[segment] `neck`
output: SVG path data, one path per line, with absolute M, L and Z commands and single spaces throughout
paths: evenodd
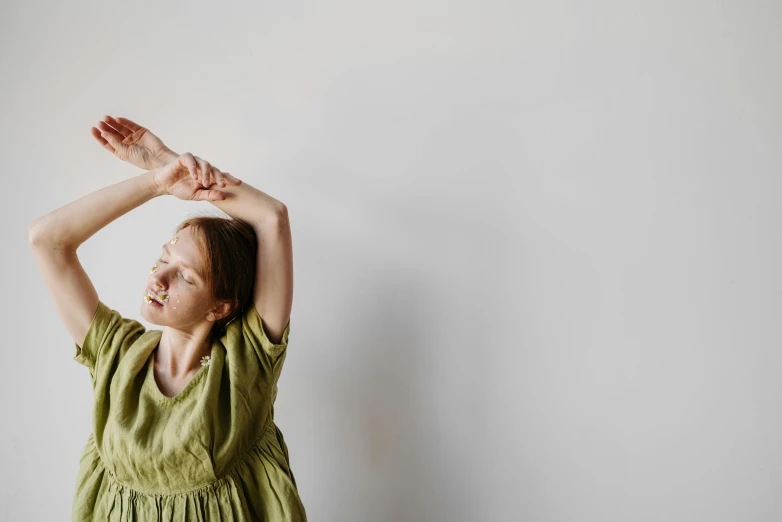
M 203 340 L 197 336 L 186 335 L 168 328 L 163 331 L 157 346 L 153 351 L 155 366 L 173 378 L 187 375 L 201 368 L 201 357 L 211 354 L 212 338 L 211 330 Z

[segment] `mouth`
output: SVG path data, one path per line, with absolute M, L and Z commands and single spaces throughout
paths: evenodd
M 144 297 L 145 302 L 149 305 L 156 307 L 163 307 L 164 303 L 161 299 L 151 292 L 147 292 L 147 293 Z

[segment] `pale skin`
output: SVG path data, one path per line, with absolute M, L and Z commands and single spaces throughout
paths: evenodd
M 147 129 L 130 120 L 106 116 L 91 133 L 98 143 L 117 157 L 146 171 L 142 174 L 95 191 L 34 220 L 29 224 L 28 233 L 34 256 L 45 285 L 66 328 L 78 346 L 82 346 L 99 301 L 98 294 L 76 255 L 78 247 L 98 231 L 116 219 L 153 198 L 170 194 L 182 200 L 208 201 L 230 216 L 252 224 L 258 239 L 257 265 L 253 301 L 268 337 L 274 344 L 279 342 L 291 314 L 293 291 L 292 241 L 286 205 L 191 153 L 177 154 Z M 151 323 L 163 326 L 160 343 L 155 350 L 155 377 L 160 391 L 170 397 L 177 395 L 201 367 L 201 358 L 211 352 L 211 330 L 214 322 L 230 313 L 231 304 L 217 301 L 207 290 L 206 281 L 198 275 L 205 265 L 190 229 L 186 227 L 177 233 L 173 245 L 167 237 L 165 245 L 148 266 L 138 268 L 148 274 L 146 285 L 140 293 L 142 317 Z M 143 301 L 148 289 L 163 289 L 170 298 L 161 308 Z

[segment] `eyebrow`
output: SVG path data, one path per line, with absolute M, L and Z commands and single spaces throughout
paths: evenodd
M 184 263 L 181 264 L 186 268 L 195 272 L 198 277 L 202 280 L 204 279 L 201 273 L 196 269 Z M 168 248 L 168 243 L 163 243 L 162 247 L 170 256 L 171 254 Z

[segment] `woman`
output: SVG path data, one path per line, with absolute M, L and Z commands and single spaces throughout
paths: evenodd
M 293 287 L 291 234 L 284 204 L 191 154 L 175 154 L 147 129 L 127 119 L 106 117 L 91 135 L 116 156 L 147 171 L 140 175 L 91 193 L 30 223 L 30 241 L 46 287 L 75 344 L 75 360 L 89 369 L 94 391 L 93 426 L 81 459 L 73 505 L 73 520 L 195 521 L 306 521 L 306 516 L 289 462 L 286 443 L 273 418 L 278 379 L 287 353 Z M 111 222 L 154 197 L 169 194 L 183 200 L 207 200 L 234 219 L 195 217 L 180 224 L 162 247 L 140 295 L 142 318 L 163 328 L 147 330 L 139 321 L 124 317 L 100 300 L 76 253 L 78 246 Z

